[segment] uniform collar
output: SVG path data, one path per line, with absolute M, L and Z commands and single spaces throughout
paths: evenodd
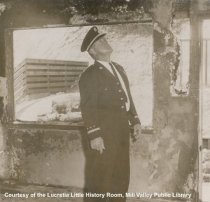
M 101 71 L 108 76 L 110 76 L 112 79 L 116 80 L 115 76 L 109 71 L 105 65 L 109 65 L 109 63 L 103 64 L 99 61 L 98 62 L 96 59 L 95 64 L 100 71 Z
M 98 60 L 96 61 L 106 67 L 108 67 L 109 63 L 110 62 L 107 62 Z
M 95 65 L 99 67 L 100 69 L 101 65 L 103 67 L 107 67 L 110 63 L 115 65 L 115 67 L 116 67 L 115 63 L 112 61 L 109 62 L 111 63 L 102 61 L 96 60 L 95 61 Z

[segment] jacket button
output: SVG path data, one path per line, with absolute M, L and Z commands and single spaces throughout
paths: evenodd
M 121 97 L 120 100 L 124 100 L 125 99 Z
M 118 89 L 118 92 L 122 92 L 121 88 L 119 91 Z
M 126 107 L 122 106 L 120 107 L 123 109 Z
M 99 69 L 102 70 L 104 68 L 100 66 Z

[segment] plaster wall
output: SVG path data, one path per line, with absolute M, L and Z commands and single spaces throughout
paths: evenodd
M 4 128 L 0 122 L 0 160 L 1 158 L 0 165 L 0 179 L 5 178 L 9 177 L 8 176 L 9 160 L 8 152 L 7 147 L 7 134 L 5 130 L 4 129 Z

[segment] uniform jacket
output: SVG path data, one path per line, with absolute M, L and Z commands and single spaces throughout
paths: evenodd
M 129 83 L 127 76 L 122 66 L 114 62 L 112 62 L 124 81 L 130 101 L 130 108 L 127 113 L 125 104 L 126 100 L 126 97 L 123 89 L 118 81 L 111 72 L 99 62 L 95 61 L 95 63 L 87 68 L 81 75 L 79 81 L 79 85 L 81 100 L 80 104 L 83 120 L 87 129 L 89 139 L 93 139 L 100 136 L 103 136 L 103 131 L 100 125 L 106 125 L 106 120 L 108 121 L 109 117 L 108 117 L 110 113 L 110 120 L 112 118 L 111 114 L 120 113 L 126 116 L 131 126 L 140 123 L 133 101 L 130 90 Z M 105 119 L 104 112 L 107 115 Z M 117 119 L 112 121 L 118 121 Z

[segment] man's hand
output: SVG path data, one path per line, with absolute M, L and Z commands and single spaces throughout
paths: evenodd
M 90 141 L 91 148 L 99 151 L 101 155 L 103 152 L 103 150 L 105 150 L 105 148 L 103 138 L 99 137 L 96 138 Z
M 141 134 L 141 124 L 137 124 L 133 126 L 134 131 L 133 134 L 134 141 L 138 140 L 140 138 Z

